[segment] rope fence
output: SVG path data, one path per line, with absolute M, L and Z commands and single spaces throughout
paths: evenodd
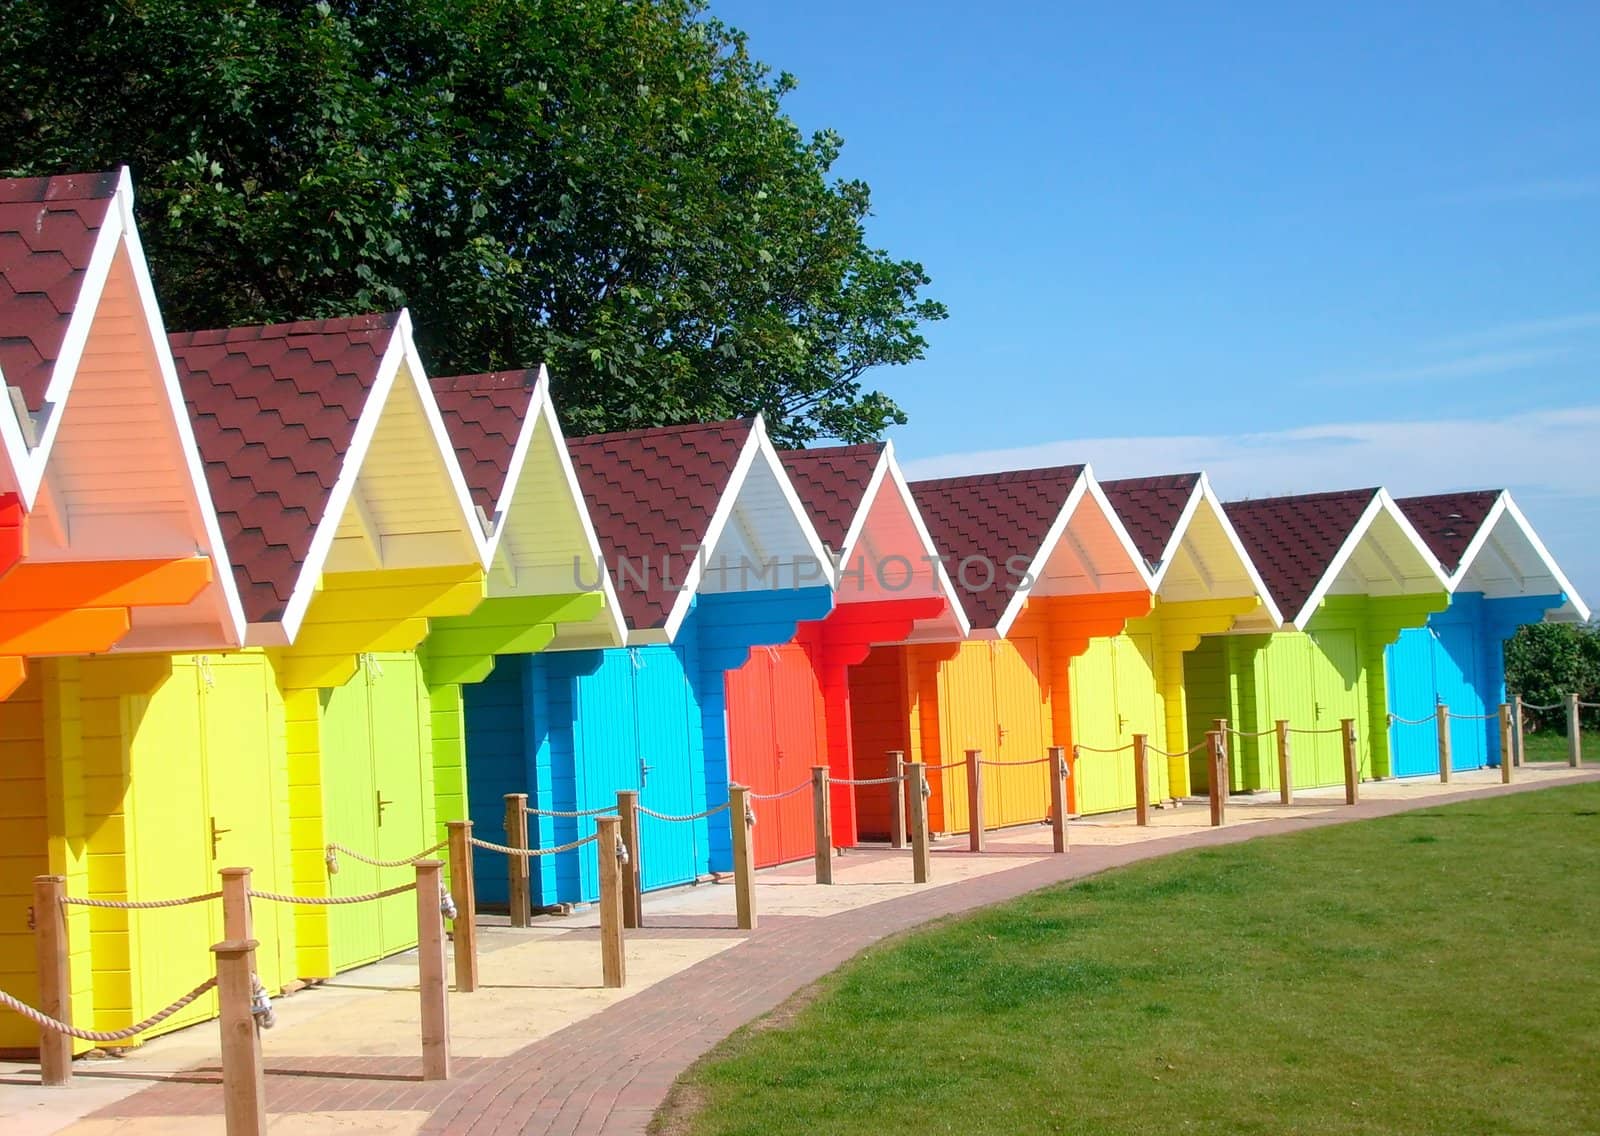
M 1085 744 L 1074 744 L 1073 749 L 1075 755 L 1081 753 L 1112 754 L 1129 751 L 1133 748 L 1134 743 L 1130 742 L 1116 747 L 1098 747 Z
M 1307 735 L 1327 735 L 1338 734 L 1342 732 L 1342 726 L 1338 726 L 1320 729 L 1291 727 L 1288 728 L 1288 732 L 1292 734 Z
M 1411 719 L 1390 712 L 1387 716 L 1389 725 L 1399 724 L 1404 725 L 1420 725 L 1431 724 L 1437 722 L 1437 717 L 1432 715 L 1423 718 Z M 1457 716 L 1452 715 L 1452 720 Z
M 398 859 L 386 860 L 370 857 L 347 846 L 337 843 L 330 843 L 326 846 L 325 859 L 330 873 L 338 873 L 338 854 L 342 853 L 362 863 L 381 868 L 397 868 L 413 866 L 417 861 L 426 858 L 447 847 L 447 841 L 440 842 L 413 855 Z
M 1543 712 L 1553 711 L 1564 708 L 1564 703 L 1559 703 L 1545 705 L 1522 702 L 1522 709 Z M 1579 705 L 1587 705 L 1580 702 Z
M 1021 767 L 1042 764 L 1051 760 L 1048 754 L 1040 758 L 1014 761 L 998 761 L 979 758 L 979 764 L 990 767 Z
M 941 771 L 960 767 L 964 767 L 967 763 L 964 757 L 958 760 L 941 764 L 936 764 L 930 763 L 925 765 L 925 771 Z
M 787 790 L 768 794 L 762 794 L 751 791 L 747 795 L 751 801 L 776 801 L 788 798 L 811 788 L 811 781 L 805 781 Z M 855 782 L 847 782 L 836 779 L 835 783 L 855 784 Z
M 1203 740 L 1184 751 L 1167 751 L 1148 744 L 1145 751 L 1149 754 L 1170 758 L 1182 758 L 1191 756 L 1206 748 L 1209 743 Z
M 893 775 L 880 778 L 862 779 L 851 779 L 830 777 L 828 782 L 832 785 L 859 786 L 872 786 L 892 784 L 901 782 L 905 780 L 904 776 Z
M 1276 727 L 1258 731 L 1241 731 L 1230 726 L 1225 732 L 1242 739 L 1251 739 L 1272 736 L 1276 735 Z
M 728 810 L 730 806 L 729 801 L 722 804 L 697 813 L 682 815 L 660 813 L 641 804 L 637 806 L 639 812 L 645 815 L 664 822 L 675 823 L 690 822 L 708 818 Z
M 0 1003 L 44 1029 L 50 1030 L 86 1041 L 108 1044 L 131 1039 L 155 1027 L 217 986 L 217 978 L 212 976 L 177 1000 L 142 1021 L 124 1029 L 115 1031 L 102 1031 L 82 1029 L 56 1019 L 30 1006 L 6 992 L 0 989 Z
M 417 887 L 414 881 L 380 891 L 353 896 L 331 897 L 310 897 L 250 889 L 248 893 L 250 897 L 280 903 L 309 906 L 336 906 L 369 902 L 412 891 Z
M 610 805 L 583 810 L 557 810 L 541 809 L 529 806 L 523 806 L 523 811 L 530 815 L 544 816 L 561 819 L 579 819 L 593 817 L 606 814 L 614 811 L 615 807 Z
M 69 896 L 62 897 L 63 904 L 105 909 L 134 910 L 145 910 L 171 908 L 213 901 L 221 898 L 222 894 L 219 890 L 192 896 L 158 900 L 136 901 L 119 901 Z
M 574 850 L 588 844 L 597 842 L 600 836 L 597 832 L 568 843 L 550 848 L 519 848 L 498 844 L 474 837 L 468 842 L 474 847 L 522 858 L 547 856 Z

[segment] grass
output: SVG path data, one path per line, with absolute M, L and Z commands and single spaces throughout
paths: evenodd
M 1551 730 L 1541 731 L 1528 731 L 1524 733 L 1525 759 L 1532 762 L 1565 762 L 1568 758 L 1568 743 L 1565 734 Z M 1590 762 L 1600 764 L 1600 731 L 1583 730 L 1582 735 L 1582 752 L 1586 764 Z
M 736 1034 L 686 1074 L 664 1121 L 667 1131 L 699 1134 L 818 1133 L 833 1135 L 1076 1133 L 1521 1134 L 1594 1133 L 1600 1121 L 1600 787 L 1586 784 L 1432 809 L 1175 856 L 1041 892 L 883 944 L 826 979 L 810 1003 Z

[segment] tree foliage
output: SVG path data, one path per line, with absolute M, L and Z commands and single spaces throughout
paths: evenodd
M 570 430 L 590 431 L 764 412 L 781 440 L 864 439 L 905 418 L 892 399 L 862 384 L 868 370 L 922 357 L 921 323 L 944 317 L 921 266 L 869 246 L 863 226 L 871 205 L 867 185 L 830 175 L 842 142 L 830 131 L 805 138 L 780 107 L 793 81 L 750 58 L 744 37 L 684 0 L 0 0 L 0 168 L 12 175 L 132 166 L 142 229 L 170 326 L 196 328 L 412 307 L 428 363 L 437 374 L 549 362 Z
M 1523 626 L 1505 646 L 1507 688 L 1511 694 L 1520 695 L 1525 703 L 1544 706 L 1565 702 L 1569 693 L 1577 693 L 1582 702 L 1600 701 L 1600 628 L 1594 625 L 1539 623 Z M 1565 708 L 1552 711 L 1530 711 L 1530 719 L 1544 726 L 1551 726 L 1566 732 Z M 1582 714 L 1585 728 L 1600 727 L 1600 714 L 1586 709 Z

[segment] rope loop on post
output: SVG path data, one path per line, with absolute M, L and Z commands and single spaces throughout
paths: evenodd
M 276 1023 L 275 1012 L 270 998 L 259 976 L 252 971 L 251 976 L 251 1013 L 261 1029 L 272 1029 Z
M 458 910 L 451 894 L 441 881 L 440 888 L 440 908 L 441 914 L 444 918 L 453 922 L 458 918 Z
M 616 858 L 620 865 L 627 866 L 630 862 L 630 858 L 628 850 L 619 832 L 615 839 L 615 852 Z

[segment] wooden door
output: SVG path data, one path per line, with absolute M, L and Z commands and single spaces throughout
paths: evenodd
M 994 642 L 991 652 L 996 731 L 992 759 L 1005 762 L 1033 762 L 1045 755 L 1044 711 L 1038 674 L 1038 642 L 1031 637 Z M 1045 763 L 985 768 L 985 813 L 988 827 L 1038 822 L 1048 815 L 1050 804 L 1049 777 Z
M 370 735 L 371 711 L 371 678 L 364 664 L 351 679 L 338 688 L 323 691 L 321 726 L 324 838 L 375 858 L 378 841 L 377 791 Z M 377 912 L 366 903 L 329 906 L 328 910 L 331 957 L 335 973 L 379 959 L 383 954 L 382 926 Z M 382 889 L 380 870 L 347 855 L 339 856 L 339 871 L 329 878 L 332 896 L 364 894 Z
M 382 654 L 367 657 L 370 754 L 376 826 L 374 843 L 376 859 L 398 860 L 413 856 L 435 842 L 429 802 L 431 798 L 430 736 L 421 671 L 414 654 Z M 409 893 L 375 901 L 382 956 L 415 946 L 417 938 L 416 899 Z M 415 878 L 415 869 L 408 867 L 379 869 L 381 888 L 401 885 Z
M 1366 723 L 1360 695 L 1360 666 L 1356 633 L 1352 630 L 1335 629 L 1312 632 L 1308 637 L 1312 645 L 1308 652 L 1315 696 L 1316 728 L 1324 732 L 1314 736 L 1316 784 L 1333 785 L 1344 783 L 1343 742 L 1337 730 L 1343 719 L 1352 719 L 1356 722 L 1359 739 L 1364 733 Z M 1368 748 L 1361 742 L 1363 752 Z
M 1452 769 L 1467 770 L 1481 768 L 1487 763 L 1487 731 L 1483 721 L 1467 717 L 1488 713 L 1482 694 L 1485 685 L 1480 677 L 1481 655 L 1476 629 L 1471 623 L 1462 622 L 1439 625 L 1433 653 L 1434 679 L 1438 694 L 1458 717 L 1451 722 Z M 1437 759 L 1432 767 L 1437 770 Z
M 644 770 L 643 781 L 638 781 L 641 803 L 656 812 L 676 816 L 691 815 L 703 810 L 703 791 L 696 793 L 696 784 L 703 784 L 704 772 L 700 755 L 691 750 L 691 715 L 699 716 L 698 706 L 693 704 L 688 679 L 678 655 L 669 647 L 645 647 L 631 650 L 635 699 L 635 778 Z M 649 889 L 694 882 L 701 867 L 698 849 L 705 844 L 706 820 L 668 822 L 642 815 L 640 825 L 642 852 L 642 887 Z
M 940 718 L 941 752 L 937 762 L 945 764 L 962 760 L 968 749 L 980 749 L 986 758 L 991 757 L 997 748 L 993 649 L 988 642 L 971 641 L 962 644 L 953 656 L 941 664 Z M 966 774 L 963 766 L 930 775 L 940 779 L 942 789 L 943 817 L 936 821 L 930 807 L 930 824 L 940 831 L 959 832 L 968 830 Z
M 773 659 L 766 649 L 756 648 L 742 666 L 725 674 L 725 703 L 728 725 L 729 781 L 746 785 L 756 794 L 776 794 L 786 787 L 784 774 L 780 772 L 775 726 L 773 682 Z M 753 856 L 757 866 L 770 866 L 784 861 L 785 801 L 760 801 L 754 805 L 758 821 L 753 831 Z
M 1090 640 L 1088 648 L 1070 663 L 1070 682 L 1072 705 L 1072 744 L 1083 749 L 1074 751 L 1071 782 L 1077 814 L 1109 812 L 1129 807 L 1133 799 L 1130 763 L 1119 753 L 1096 752 L 1114 749 L 1123 743 L 1116 697 L 1116 658 L 1112 639 L 1103 637 Z
M 1119 715 L 1120 736 L 1119 745 L 1131 745 L 1135 734 L 1144 734 L 1150 746 L 1166 750 L 1163 709 L 1157 683 L 1154 635 L 1129 633 L 1114 640 L 1116 697 Z M 1148 798 L 1153 802 L 1171 797 L 1167 758 L 1152 754 L 1147 760 Z M 1125 807 L 1131 807 L 1137 802 L 1131 749 L 1117 756 L 1128 772 L 1128 791 L 1133 797 Z
M 1438 682 L 1439 630 L 1432 626 L 1402 629 L 1396 642 L 1386 649 L 1386 667 L 1389 711 L 1405 721 L 1397 721 L 1389 727 L 1389 747 L 1392 770 L 1396 777 L 1436 775 L 1438 770 L 1437 727 L 1433 720 L 1440 688 Z
M 776 793 L 811 781 L 813 766 L 828 764 L 823 731 L 819 728 L 820 694 L 815 674 L 804 648 L 794 643 L 758 651 L 768 656 L 766 671 L 771 695 L 766 713 L 771 714 Z M 813 794 L 808 790 L 768 804 L 766 815 L 778 819 L 780 862 L 798 860 L 815 854 L 815 828 Z

